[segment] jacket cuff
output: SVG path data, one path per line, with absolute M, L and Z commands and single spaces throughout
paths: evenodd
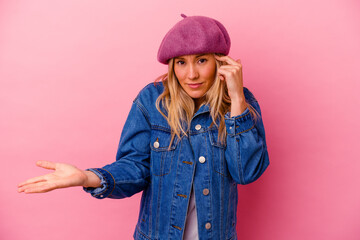
M 102 199 L 108 197 L 113 191 L 115 186 L 115 182 L 114 178 L 111 174 L 111 173 L 106 170 L 102 168 L 91 168 L 85 170 L 90 171 L 94 173 L 100 178 L 101 182 L 101 187 L 96 188 L 88 187 L 83 187 L 84 191 L 89 193 L 94 197 L 100 199 Z
M 248 107 L 244 112 L 239 115 L 231 117 L 229 111 L 225 116 L 225 122 L 227 133 L 228 135 L 232 136 L 240 134 L 249 130 L 253 128 L 255 124 Z

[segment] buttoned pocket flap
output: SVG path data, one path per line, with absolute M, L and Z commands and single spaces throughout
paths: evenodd
M 152 130 L 151 135 L 151 137 L 150 146 L 152 150 L 158 152 L 167 151 L 171 151 L 175 149 L 176 149 L 176 147 L 178 140 L 177 136 L 175 136 L 171 144 L 170 149 L 169 147 L 171 139 L 171 132 L 170 132 L 163 130 L 159 130 L 155 129 L 157 130 Z

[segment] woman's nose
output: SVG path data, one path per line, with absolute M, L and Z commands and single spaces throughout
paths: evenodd
M 188 78 L 192 80 L 197 79 L 199 76 L 199 74 L 196 68 L 197 67 L 195 67 L 191 65 L 190 65 L 188 74 Z

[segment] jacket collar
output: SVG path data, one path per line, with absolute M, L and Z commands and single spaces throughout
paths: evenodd
M 201 105 L 197 112 L 194 114 L 193 118 L 201 114 L 208 112 L 210 112 L 210 108 L 208 104 L 205 104 Z

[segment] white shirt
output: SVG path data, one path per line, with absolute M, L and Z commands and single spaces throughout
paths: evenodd
M 183 240 L 199 240 L 198 232 L 197 215 L 196 210 L 195 195 L 192 186 L 191 193 L 189 203 L 188 210 L 186 218 L 184 233 Z

